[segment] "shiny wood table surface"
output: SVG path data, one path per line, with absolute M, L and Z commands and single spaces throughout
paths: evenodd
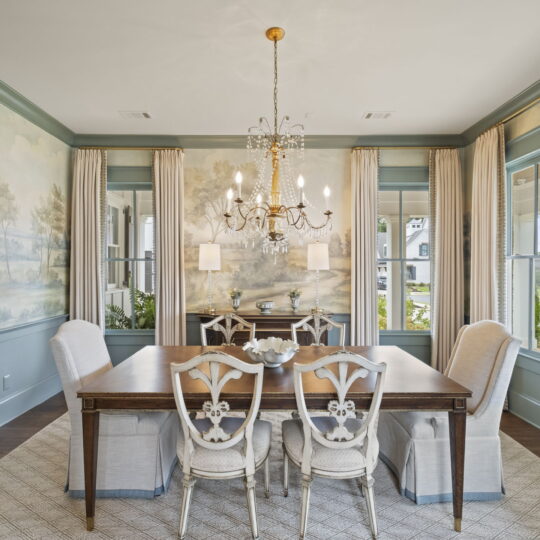
M 221 350 L 248 362 L 249 358 L 240 347 L 162 346 L 147 346 L 111 370 L 101 375 L 83 387 L 77 394 L 82 400 L 83 431 L 87 528 L 91 530 L 94 524 L 99 410 L 176 410 L 169 365 L 186 361 L 205 351 Z M 466 414 L 466 400 L 472 392 L 395 346 L 375 346 L 370 347 L 345 347 L 346 350 L 360 354 L 375 362 L 386 362 L 387 370 L 381 409 L 404 411 L 421 410 L 448 411 L 449 417 L 454 504 L 455 530 L 461 530 Z M 293 379 L 293 363 L 310 363 L 323 356 L 340 350 L 340 347 L 321 347 L 307 346 L 301 348 L 291 361 L 279 368 L 265 369 L 261 405 L 261 409 L 270 410 L 296 409 Z M 307 406 L 314 409 L 326 408 L 329 399 L 335 399 L 335 391 L 330 381 L 308 374 L 303 382 Z M 246 377 L 229 382 L 221 395 L 233 408 L 244 409 L 250 407 L 252 384 Z M 209 396 L 207 388 L 201 381 L 183 375 L 182 386 L 187 408 L 198 409 Z M 368 409 L 374 386 L 374 377 L 354 381 L 347 396 L 354 401 L 358 409 Z

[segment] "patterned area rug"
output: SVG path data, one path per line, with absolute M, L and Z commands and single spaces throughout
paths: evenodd
M 177 539 L 181 493 L 181 472 L 176 468 L 168 493 L 153 500 L 121 499 L 97 500 L 96 529 L 91 533 L 85 532 L 84 501 L 71 499 L 62 491 L 65 482 L 69 428 L 68 416 L 64 415 L 0 461 L 0 538 L 93 539 Z M 469 502 L 464 505 L 463 533 L 457 534 L 452 529 L 453 520 L 451 504 L 416 505 L 398 494 L 393 477 L 384 464 L 380 463 L 376 471 L 375 499 L 381 539 L 423 539 L 427 540 L 457 538 L 464 540 L 480 538 L 506 539 L 540 538 L 540 459 L 509 437 L 501 433 L 507 492 L 504 500 L 493 502 Z M 198 481 L 195 487 L 188 528 L 188 539 L 251 539 L 242 481 Z M 335 481 L 316 478 L 313 485 L 307 538 L 343 540 L 369 539 L 370 535 L 364 501 L 354 481 Z M 260 538 L 273 540 L 297 538 L 300 505 L 298 472 L 291 466 L 289 498 L 283 498 L 281 491 L 281 447 L 279 423 L 291 415 L 282 412 L 262 414 L 274 424 L 274 441 L 271 465 L 271 497 L 268 501 L 263 496 L 262 470 L 258 474 L 257 496 Z

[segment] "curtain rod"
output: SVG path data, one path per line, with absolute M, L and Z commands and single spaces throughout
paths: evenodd
M 180 150 L 184 151 L 183 147 L 129 147 L 107 146 L 79 146 L 76 148 L 83 149 L 110 150 L 144 150 L 148 151 L 157 150 Z

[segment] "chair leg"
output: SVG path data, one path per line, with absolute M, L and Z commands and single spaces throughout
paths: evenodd
M 256 512 L 255 491 L 255 486 L 256 482 L 253 476 L 249 476 L 244 479 L 248 508 L 249 515 L 252 531 L 252 536 L 254 540 L 258 540 L 259 537 Z
M 283 493 L 284 497 L 288 497 L 289 470 L 289 462 L 287 453 L 284 446 L 283 447 Z
M 361 480 L 366 501 L 372 537 L 377 538 L 378 534 L 378 530 L 376 518 L 374 499 L 374 489 L 373 491 L 374 479 L 370 474 L 361 478 Z
M 264 485 L 265 497 L 268 498 L 270 497 L 270 471 L 269 469 L 270 457 L 268 456 L 265 461 L 264 468 Z
M 362 483 L 360 478 L 357 478 L 357 484 L 359 488 L 360 494 L 363 498 L 364 496 L 364 492 Z
M 300 540 L 304 539 L 306 535 L 308 515 L 309 508 L 310 494 L 312 478 L 306 475 L 303 475 L 302 480 L 302 502 L 301 515 L 300 536 Z
M 188 516 L 192 495 L 193 488 L 196 480 L 189 475 L 184 475 L 183 482 L 183 494 L 181 506 L 180 520 L 179 533 L 180 540 L 184 540 L 186 533 L 188 520 Z

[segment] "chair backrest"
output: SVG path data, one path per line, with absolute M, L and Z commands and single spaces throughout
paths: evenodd
M 68 408 L 71 413 L 80 414 L 81 408 L 80 401 L 76 395 L 77 391 L 86 383 L 98 375 L 112 368 L 112 366 L 101 329 L 97 325 L 81 320 L 72 320 L 61 325 L 56 334 L 50 341 L 52 352 L 61 380 Z
M 171 371 L 175 400 L 182 426 L 184 437 L 184 455 L 183 468 L 184 472 L 189 470 L 194 447 L 193 443 L 205 448 L 213 450 L 222 450 L 235 445 L 240 441 L 245 439 L 246 466 L 253 474 L 255 466 L 253 447 L 253 427 L 259 408 L 261 398 L 264 367 L 261 363 L 253 364 L 244 362 L 228 354 L 218 351 L 210 351 L 197 356 L 186 362 L 177 364 L 171 363 Z M 220 424 L 230 407 L 226 401 L 220 399 L 221 392 L 226 384 L 232 379 L 239 379 L 245 374 L 254 375 L 254 384 L 250 409 L 246 413 L 245 419 L 238 429 L 232 434 L 224 431 Z M 204 402 L 202 408 L 204 415 L 210 422 L 205 423 L 203 430 L 198 427 L 190 417 L 185 403 L 181 378 L 181 373 L 187 373 L 191 378 L 200 380 L 207 388 L 210 394 L 211 400 Z
M 297 331 L 299 329 L 310 332 L 315 340 L 311 345 L 319 346 L 324 345 L 321 340 L 323 334 L 333 328 L 337 328 L 340 332 L 339 344 L 342 348 L 345 344 L 345 323 L 337 323 L 326 316 L 322 314 L 314 313 L 295 323 L 291 324 L 292 340 L 298 344 Z M 309 325 L 310 321 L 314 321 L 312 325 Z
M 255 338 L 256 323 L 250 323 L 234 313 L 227 313 L 217 317 L 206 323 L 201 323 L 200 327 L 201 337 L 201 343 L 203 346 L 207 346 L 207 338 L 206 331 L 209 329 L 222 333 L 224 337 L 223 345 L 231 346 L 235 344 L 232 340 L 234 334 L 239 331 L 249 330 L 249 342 Z M 224 320 L 224 325 L 219 323 Z M 237 324 L 233 325 L 234 320 Z
M 302 462 L 303 473 L 309 471 L 312 452 L 312 439 L 324 446 L 336 449 L 343 449 L 360 446 L 367 462 L 372 464 L 376 463 L 378 452 L 378 444 L 376 435 L 378 415 L 383 393 L 384 382 L 386 370 L 386 364 L 373 362 L 357 354 L 346 351 L 340 351 L 324 357 L 310 364 L 294 363 L 294 381 L 297 406 L 304 430 L 304 456 Z M 312 371 L 320 379 L 326 378 L 333 384 L 338 398 L 328 402 L 328 410 L 331 417 L 335 418 L 336 422 L 332 430 L 324 433 L 313 423 L 306 406 L 303 387 L 303 375 Z M 360 428 L 355 432 L 351 432 L 347 425 L 347 420 L 356 418 L 354 401 L 346 399 L 351 386 L 358 378 L 365 378 L 370 374 L 375 374 L 375 386 L 369 411 Z M 306 467 L 303 466 L 307 459 Z
M 472 391 L 472 397 L 468 399 L 468 413 L 480 416 L 489 406 L 499 411 L 500 416 L 521 342 L 512 336 L 503 325 L 497 322 L 486 320 L 462 327 L 459 332 L 445 374 Z

